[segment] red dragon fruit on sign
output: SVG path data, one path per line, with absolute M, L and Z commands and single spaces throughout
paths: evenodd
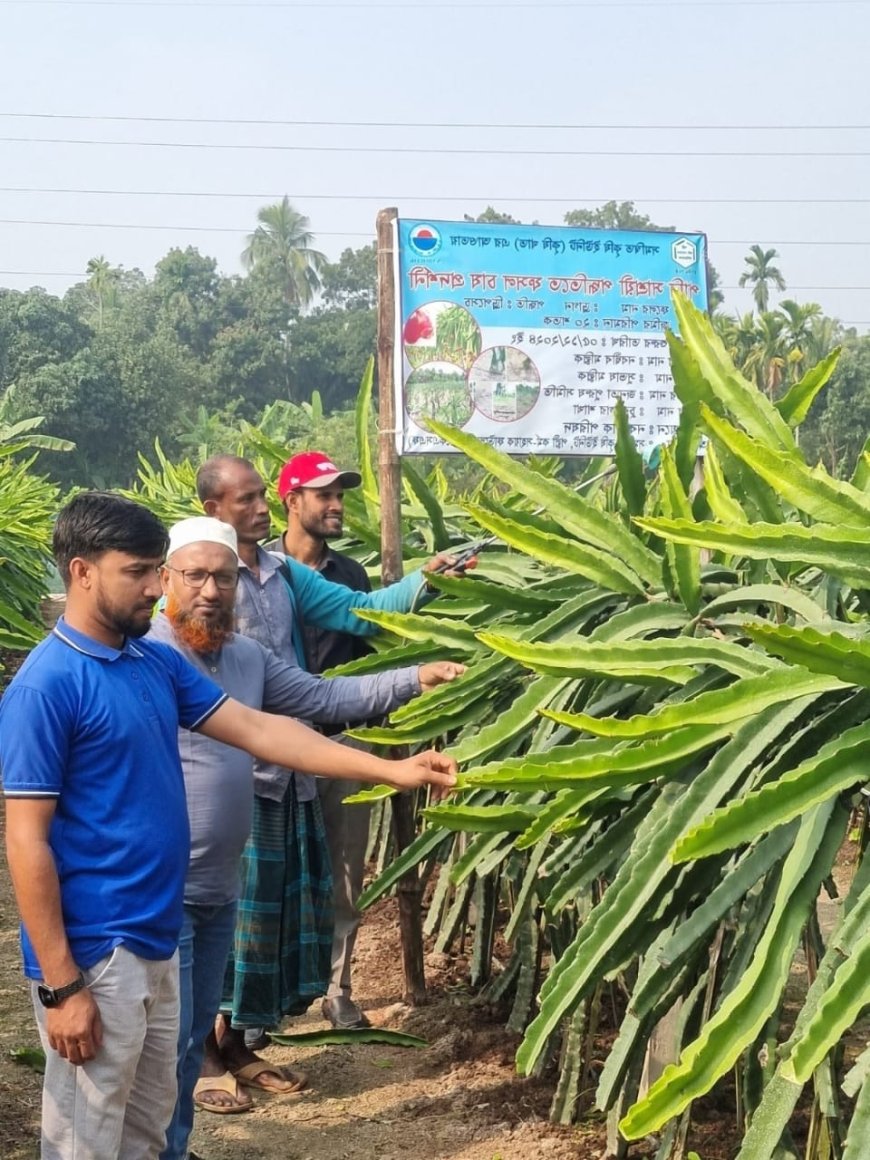
M 434 327 L 432 321 L 428 315 L 422 308 L 418 308 L 406 320 L 403 330 L 403 340 L 405 344 L 414 345 L 420 341 L 431 339 L 434 335 Z

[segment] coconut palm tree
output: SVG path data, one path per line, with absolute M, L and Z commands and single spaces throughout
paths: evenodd
M 783 316 L 775 312 L 764 312 L 756 319 L 756 336 L 755 343 L 746 360 L 743 369 L 747 377 L 753 377 L 760 390 L 765 390 L 772 401 L 776 398 L 783 383 L 789 360 L 785 332 L 786 322 Z
M 713 325 L 724 343 L 729 355 L 737 367 L 742 371 L 758 339 L 756 324 L 752 311 L 739 315 L 722 314 L 713 316 Z
M 102 330 L 104 322 L 106 309 L 117 304 L 117 293 L 120 276 L 120 270 L 112 267 L 108 260 L 101 255 L 89 260 L 86 267 L 87 279 L 87 286 L 95 305 L 97 330 Z
M 242 262 L 246 268 L 265 267 L 274 271 L 280 282 L 282 291 L 289 304 L 302 307 L 310 303 L 320 288 L 320 275 L 327 260 L 324 254 L 312 248 L 313 234 L 310 229 L 309 219 L 294 209 L 286 195 L 280 202 L 262 207 L 257 214 L 259 225 L 247 239 L 247 245 L 242 255 Z
M 838 320 L 827 316 L 816 317 L 812 322 L 807 342 L 807 358 L 811 365 L 815 365 L 830 354 L 844 339 L 844 329 Z
M 796 378 L 800 377 L 806 367 L 811 339 L 813 322 L 822 316 L 822 307 L 814 303 L 800 304 L 793 300 L 783 300 L 777 309 L 786 319 L 783 336 L 789 348 L 788 361 L 794 368 Z
M 780 292 L 786 290 L 786 284 L 780 269 L 773 264 L 773 259 L 780 257 L 775 249 L 763 250 L 758 244 L 750 246 L 750 251 L 745 260 L 748 268 L 739 278 L 739 286 L 743 287 L 751 283 L 754 301 L 759 314 L 767 312 L 769 301 L 769 284 L 773 284 Z

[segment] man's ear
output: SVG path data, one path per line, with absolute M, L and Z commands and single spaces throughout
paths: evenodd
M 205 499 L 202 504 L 204 510 L 207 515 L 214 518 L 218 518 L 217 515 L 218 501 L 214 499 Z
M 162 564 L 159 569 L 159 573 L 162 591 L 164 596 L 168 595 L 170 582 L 169 570 L 166 564 Z
M 78 587 L 88 589 L 91 587 L 93 571 L 93 566 L 92 562 L 80 557 L 76 557 L 71 560 L 69 565 L 70 583 L 70 587 Z

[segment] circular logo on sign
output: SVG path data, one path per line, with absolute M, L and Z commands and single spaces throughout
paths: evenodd
M 409 236 L 410 245 L 414 251 L 422 256 L 432 256 L 441 246 L 441 234 L 433 225 L 421 224 L 412 229 Z

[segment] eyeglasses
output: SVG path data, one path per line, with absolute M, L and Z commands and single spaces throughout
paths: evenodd
M 238 571 L 212 571 L 204 569 L 178 569 L 166 564 L 167 569 L 181 575 L 184 585 L 193 589 L 200 589 L 205 586 L 209 578 L 213 578 L 218 589 L 225 590 L 231 590 L 237 588 L 239 576 Z

